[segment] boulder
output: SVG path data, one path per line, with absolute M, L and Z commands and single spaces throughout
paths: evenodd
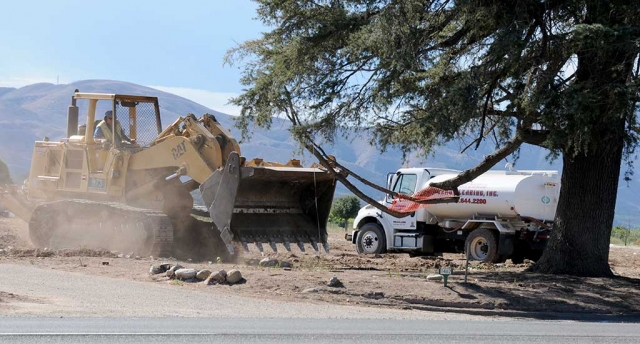
M 279 264 L 279 260 L 267 257 L 266 257 L 259 262 L 259 266 L 264 267 L 274 267 L 278 265 Z
M 205 282 L 209 285 L 214 284 L 219 284 L 224 283 L 226 282 L 227 272 L 224 270 L 220 270 L 215 272 L 214 272 L 209 275 Z
M 197 273 L 197 270 L 188 268 L 184 268 L 180 269 L 175 270 L 175 276 L 177 279 L 186 280 L 195 278 Z
M 166 276 L 170 278 L 174 278 L 175 274 L 175 272 L 179 269 L 184 268 L 178 264 L 174 266 L 171 266 L 166 272 Z
M 152 275 L 160 274 L 167 271 L 160 265 L 152 265 L 150 269 L 149 274 Z
M 207 269 L 204 269 L 197 272 L 196 277 L 199 280 L 204 280 L 208 278 L 211 273 L 211 271 Z
M 234 270 L 230 270 L 227 275 L 227 282 L 230 284 L 234 284 L 239 282 L 242 280 L 242 276 L 240 271 L 236 269 L 232 269 Z

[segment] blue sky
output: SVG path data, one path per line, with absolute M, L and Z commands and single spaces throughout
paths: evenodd
M 256 5 L 248 0 L 221 1 L 217 0 L 201 0 L 180 2 L 164 0 L 148 1 L 75 1 L 71 0 L 49 1 L 3 1 L 0 10 L 0 87 L 19 87 L 38 82 L 54 82 L 66 83 L 87 79 L 109 79 L 126 81 L 157 88 L 184 96 L 219 111 L 235 114 L 238 110 L 224 105 L 230 97 L 241 92 L 238 67 L 223 66 L 223 57 L 226 51 L 241 42 L 259 37 L 267 29 L 256 19 Z

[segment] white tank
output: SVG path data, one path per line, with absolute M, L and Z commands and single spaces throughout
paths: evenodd
M 458 203 L 428 205 L 425 210 L 436 217 L 441 221 L 449 219 L 468 219 L 476 215 L 504 216 L 509 217 L 517 215 L 533 218 L 544 221 L 553 221 L 557 206 L 560 187 L 558 171 L 489 171 L 474 180 L 459 187 L 460 199 Z M 456 174 L 438 174 L 430 179 L 427 184 L 435 183 L 454 178 Z

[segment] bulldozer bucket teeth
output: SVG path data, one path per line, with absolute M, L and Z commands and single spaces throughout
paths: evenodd
M 267 244 L 276 252 L 278 243 L 283 245 L 285 249 L 290 250 L 290 243 L 295 243 L 304 251 L 304 243 L 311 244 L 317 252 L 318 242 L 328 249 L 326 225 L 336 184 L 334 179 L 328 172 L 315 168 L 285 167 L 247 167 L 235 168 L 239 163 L 239 157 L 234 153 L 230 154 L 226 168 L 215 172 L 199 187 L 211 217 L 218 229 L 222 228 L 221 236 L 228 248 L 233 249 L 233 242 L 244 243 L 255 243 L 262 252 L 262 244 Z

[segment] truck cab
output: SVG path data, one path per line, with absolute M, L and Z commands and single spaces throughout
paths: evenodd
M 518 171 L 511 169 L 506 171 L 489 171 L 474 180 L 459 187 L 460 195 L 458 202 L 423 206 L 404 217 L 399 218 L 383 212 L 371 205 L 362 208 L 355 219 L 352 234 L 345 236 L 354 243 L 359 254 L 380 254 L 388 251 L 403 252 L 419 255 L 439 255 L 444 252 L 467 252 L 470 259 L 492 262 L 499 262 L 510 258 L 515 262 L 520 262 L 526 258 L 536 260 L 544 247 L 554 219 L 560 185 L 558 171 Z M 457 176 L 462 171 L 440 168 L 417 167 L 401 169 L 387 176 L 387 188 L 395 192 L 412 195 L 435 182 L 440 182 Z M 380 203 L 389 208 L 396 202 L 406 202 L 387 194 Z

